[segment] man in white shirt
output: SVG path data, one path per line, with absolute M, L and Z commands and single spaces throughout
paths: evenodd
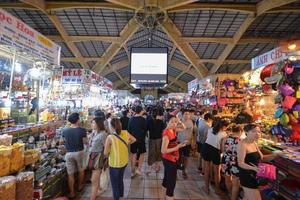
M 187 174 L 186 171 L 188 164 L 188 159 L 190 152 L 192 139 L 193 131 L 193 123 L 191 119 L 190 111 L 188 110 L 184 110 L 182 114 L 183 114 L 183 117 L 182 121 L 186 127 L 183 131 L 178 133 L 178 140 L 181 142 L 186 142 L 186 146 L 180 149 L 180 153 L 184 158 L 184 169 L 182 174 L 184 178 L 187 178 Z

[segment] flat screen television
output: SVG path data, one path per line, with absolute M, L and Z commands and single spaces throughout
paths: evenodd
M 167 84 L 168 70 L 168 48 L 131 48 L 130 77 L 130 83 L 133 87 L 137 88 L 146 87 L 162 87 Z

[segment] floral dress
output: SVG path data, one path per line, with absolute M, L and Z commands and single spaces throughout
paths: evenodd
M 238 176 L 239 172 L 238 166 L 237 155 L 237 146 L 240 140 L 240 138 L 238 137 L 234 137 L 230 136 L 226 139 L 225 143 L 225 147 L 224 145 L 225 150 L 223 154 L 222 161 L 222 171 L 225 175 L 229 176 L 234 175 L 234 176 Z

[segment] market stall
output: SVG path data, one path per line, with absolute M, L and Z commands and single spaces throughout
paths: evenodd
M 59 152 L 61 136 L 59 130 L 62 124 L 60 120 L 54 120 L 55 116 L 49 116 L 49 120 L 45 121 L 41 120 L 41 112 L 48 108 L 53 73 L 60 64 L 60 47 L 50 40 L 2 9 L 0 9 L 1 20 L 0 25 L 0 115 L 0 191 L 1 195 L 0 199 L 13 199 L 31 200 L 35 197 L 37 199 L 49 199 L 63 192 L 62 185 L 66 184 L 66 171 L 62 152 Z
M 164 101 L 164 107 L 168 108 L 169 107 L 183 106 L 189 104 L 190 104 L 190 97 L 188 93 L 168 93 L 170 94 L 161 97 L 160 99 L 163 103 Z
M 232 118 L 234 114 L 238 109 L 238 108 L 244 104 L 245 94 L 245 90 L 244 85 L 241 79 L 241 76 L 236 74 L 217 74 L 215 75 L 209 76 L 202 79 L 195 79 L 189 83 L 189 93 L 191 98 L 191 102 L 197 102 L 197 105 L 204 107 L 219 109 L 221 111 L 220 116 Z
M 278 151 L 284 152 L 284 155 L 280 156 L 271 163 L 277 167 L 277 179 L 269 183 L 269 186 L 262 191 L 263 196 L 265 197 L 271 194 L 275 196 L 280 196 L 286 199 L 292 200 L 300 198 L 298 185 L 299 187 L 300 170 L 300 148 L 299 144 L 300 138 L 300 125 L 299 114 L 300 96 L 299 87 L 300 83 L 299 78 L 300 67 L 299 63 L 299 52 L 295 51 L 286 51 L 282 46 L 255 58 L 252 61 L 252 67 L 254 71 L 252 76 L 255 77 L 255 74 L 259 74 L 261 89 L 260 93 L 262 94 L 260 101 L 264 100 L 266 102 L 260 107 L 255 108 L 262 110 L 265 116 L 270 116 L 265 122 L 268 122 L 269 126 L 263 130 L 263 138 L 260 142 L 260 145 L 264 153 L 268 154 Z M 261 121 L 262 125 L 265 121 Z M 270 100 L 265 100 L 266 97 Z

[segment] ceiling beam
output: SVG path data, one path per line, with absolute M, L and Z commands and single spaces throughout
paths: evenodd
M 93 70 L 97 73 L 101 73 L 102 71 L 105 67 L 117 53 L 122 47 L 132 36 L 137 30 L 139 27 L 139 26 L 135 19 L 131 19 L 121 32 L 120 35 L 120 43 L 114 43 L 110 45 L 102 57 L 104 59 L 100 62 L 97 62 L 93 68 Z
M 222 53 L 219 57 L 214 65 L 210 71 L 210 74 L 214 74 L 224 62 L 226 59 L 230 54 L 240 39 L 243 35 L 244 33 L 252 23 L 255 19 L 254 15 L 250 15 L 250 13 L 247 18 L 244 21 L 237 32 L 234 36 L 234 38 L 233 36 L 234 42 L 230 44 L 228 44 Z
M 174 92 L 179 92 L 179 88 L 176 87 L 172 85 L 172 86 L 167 87 L 169 88 Z
M 183 86 L 182 88 L 185 89 L 183 88 L 187 87 L 187 82 L 183 81 L 184 80 L 177 79 L 178 86 L 179 84 Z M 169 75 L 168 78 L 169 81 L 172 81 L 176 78 L 174 77 Z
M 162 89 L 168 92 L 168 93 L 172 93 L 174 91 L 169 88 L 164 88 Z
M 77 42 L 94 41 L 101 41 L 115 43 L 119 43 L 120 41 L 120 37 L 110 36 L 70 36 L 68 37 L 70 42 Z M 47 37 L 52 40 L 58 42 L 64 42 L 64 39 L 59 35 L 48 35 Z
M 233 59 L 227 59 L 223 62 L 226 64 L 246 64 L 251 63 L 251 60 Z M 113 67 L 114 65 L 115 69 L 119 70 L 123 68 L 128 66 L 130 64 L 129 61 L 124 59 L 124 60 L 121 61 L 112 65 Z M 172 66 L 182 71 L 182 70 L 186 69 L 187 66 L 177 61 L 173 60 L 172 63 L 170 61 L 169 63 L 174 65 L 172 65 Z M 81 59 L 85 62 L 94 61 L 98 62 L 97 61 L 101 62 L 102 58 L 96 57 L 84 57 Z M 75 57 L 62 57 L 61 60 L 67 62 L 78 62 L 77 58 Z M 218 59 L 201 59 L 197 61 L 199 62 L 202 63 L 216 63 Z M 103 70 L 103 72 L 101 73 L 106 75 L 114 71 L 111 69 L 109 65 L 107 68 L 107 70 Z M 187 73 L 189 71 L 188 69 Z
M 171 66 L 181 71 L 185 71 L 190 67 L 176 60 L 172 59 L 170 62 L 170 66 Z M 186 73 L 192 76 L 197 77 L 198 72 L 197 72 L 195 68 L 190 68 Z
M 123 60 L 118 62 L 114 64 L 111 64 L 111 66 L 109 66 L 102 71 L 101 74 L 103 76 L 105 76 L 111 73 L 115 70 L 117 70 L 117 71 L 123 68 L 128 66 L 129 65 L 129 61 L 126 59 Z
M 108 66 L 114 70 L 114 72 L 122 82 L 126 84 L 129 88 L 133 88 L 128 82 L 124 80 L 124 79 L 119 73 L 116 69 L 115 71 L 114 65 L 113 67 L 109 62 Z
M 277 39 L 275 38 L 241 38 L 238 43 L 239 44 L 249 44 L 264 43 L 268 43 L 277 44 L 279 41 L 278 37 Z
M 265 0 L 258 2 L 256 6 L 257 12 L 256 10 L 256 15 L 259 16 L 270 10 L 274 8 L 277 8 L 291 3 L 297 1 L 295 0 Z
M 1 2 L 0 5 L 1 8 L 16 9 L 20 9 L 35 10 L 40 10 L 36 7 L 32 6 L 32 5 L 21 2 Z
M 128 63 L 130 62 L 126 59 L 123 60 L 118 62 L 114 64 L 111 64 L 112 67 L 108 66 L 101 72 L 102 77 L 103 76 L 105 76 L 115 71 L 114 70 L 114 69 L 118 71 L 125 67 L 128 67 L 130 63 Z M 170 63 L 171 66 L 181 71 L 186 71 L 186 73 L 192 76 L 196 76 L 194 75 L 197 74 L 196 70 L 194 68 L 190 68 L 187 72 L 188 66 L 184 65 L 184 64 L 179 62 L 175 60 L 171 60 Z
M 183 71 L 176 77 L 170 82 L 172 83 L 169 83 L 167 87 L 172 85 L 176 82 L 178 82 L 178 79 L 187 72 L 189 71 L 189 70 L 192 66 L 193 65 L 189 65 L 189 67 L 184 71 Z M 186 87 L 186 84 L 185 85 Z
M 189 44 L 185 43 L 182 39 L 181 34 L 177 27 L 176 26 L 171 20 L 171 19 L 167 17 L 167 19 L 163 22 L 162 27 L 167 34 L 172 40 L 173 42 L 181 52 L 189 61 L 192 64 L 199 74 L 199 76 L 200 78 L 206 76 L 208 71 L 207 71 L 206 67 L 202 64 L 200 64 L 196 61 L 200 58 L 198 56 L 190 46 Z
M 131 58 L 130 53 L 126 44 L 127 43 L 123 44 L 123 47 L 126 53 L 127 57 L 129 61 L 129 63 Z
M 89 69 L 88 65 L 83 61 L 83 58 L 79 50 L 74 43 L 69 40 L 69 37 L 61 22 L 59 20 L 57 16 L 53 15 L 48 15 L 48 17 L 52 22 L 60 34 L 66 44 L 77 59 L 77 63 L 78 61 L 84 69 L 85 68 Z
M 134 10 L 138 9 L 140 4 L 139 0 L 120 0 L 122 1 L 118 0 L 106 0 L 106 1 L 111 3 L 117 5 L 124 7 L 126 7 Z
M 171 9 L 168 10 L 168 13 L 178 12 L 182 12 L 196 10 L 213 10 L 232 11 L 246 13 L 254 14 L 256 10 L 255 4 L 233 3 L 235 4 L 221 3 L 194 3 L 186 5 Z
M 241 38 L 248 28 L 256 18 L 257 17 L 262 14 L 269 10 L 288 4 L 295 1 L 296 0 L 264 0 L 260 2 L 259 2 L 256 7 L 256 16 L 253 14 L 249 14 L 245 20 L 242 24 L 237 32 L 233 37 L 234 41 L 233 43 L 227 45 L 226 47 L 210 71 L 210 74 L 213 74 L 217 72 L 217 71 L 227 58 L 238 43 Z
M 63 39 L 65 40 L 65 42 L 71 51 L 78 60 L 76 61 L 80 63 L 83 68 L 85 68 L 89 69 L 88 65 L 84 62 L 83 62 L 82 58 L 83 58 L 80 52 L 74 43 L 68 41 L 68 35 L 62 24 L 59 20 L 57 16 L 53 15 L 47 15 L 49 14 L 45 11 L 46 5 L 46 4 L 45 0 L 22 0 L 22 2 L 28 4 L 37 8 L 42 12 L 46 14 L 58 31 Z
M 198 0 L 175 0 L 169 1 L 171 0 L 167 0 L 163 1 L 163 9 L 167 10 L 177 8 L 175 7 L 185 6 L 185 5 L 193 3 L 197 1 Z
M 251 60 L 232 60 L 228 59 L 224 61 L 224 64 L 250 64 L 251 62 Z
M 288 6 L 280 6 L 282 7 L 275 8 L 267 11 L 266 13 L 285 13 L 289 12 L 296 13 L 300 13 L 300 7 L 298 7 L 292 6 L 294 7 Z
M 177 7 L 173 9 L 168 10 L 169 13 L 176 12 L 181 12 L 193 10 L 214 10 L 233 11 L 247 13 L 252 13 L 256 11 L 256 6 L 253 4 L 241 4 L 237 3 L 233 4 L 219 3 L 193 3 L 183 6 Z M 81 2 L 65 1 L 61 2 L 57 1 L 47 1 L 46 8 L 45 10 L 48 12 L 62 10 L 80 8 L 111 9 L 116 10 L 129 11 L 133 11 L 134 9 L 111 3 L 107 2 Z M 0 2 L 0 7 L 3 8 L 23 9 L 32 10 L 39 10 L 38 8 L 31 5 L 20 2 Z M 300 7 L 283 6 L 282 7 L 274 8 L 267 11 L 266 13 L 291 12 L 296 13 L 300 13 Z
M 96 57 L 84 57 L 82 58 L 83 62 L 96 61 L 96 62 L 99 61 L 101 62 L 102 58 Z M 78 62 L 78 59 L 75 57 L 62 57 L 61 60 L 67 62 Z
M 70 41 L 73 42 L 95 41 L 101 41 L 115 43 L 120 43 L 120 37 L 116 36 L 69 36 Z M 205 42 L 218 43 L 229 44 L 233 42 L 233 38 L 229 38 L 223 37 L 225 38 L 219 37 L 182 37 L 183 41 L 189 43 Z M 238 44 L 259 43 L 278 43 L 278 39 L 274 38 L 243 38 L 239 40 Z M 59 35 L 48 35 L 46 37 L 54 41 L 59 42 L 64 42 L 64 39 Z M 169 60 L 172 57 L 177 47 L 174 45 L 169 56 Z M 126 52 L 125 45 L 125 43 L 123 46 Z
M 172 59 L 173 56 L 177 48 L 175 44 L 174 44 L 168 58 L 168 65 Z
M 26 4 L 28 4 L 39 9 L 40 10 L 45 10 L 46 6 L 45 0 L 19 0 L 22 2 Z
M 182 39 L 186 42 L 190 43 L 203 42 L 217 43 L 221 43 L 228 44 L 233 42 L 233 38 L 217 37 L 182 37 Z
M 85 8 L 104 9 L 110 9 L 126 11 L 133 11 L 130 8 L 115 4 L 107 2 L 83 2 L 65 1 L 61 2 L 55 1 L 47 1 L 47 5 L 46 10 L 49 11 L 55 11 L 68 9 Z
M 115 89 L 119 87 L 123 84 L 125 83 L 123 81 L 119 79 L 119 80 L 113 82 L 113 88 Z M 124 80 L 125 81 L 129 81 L 129 77 L 125 77 Z
M 234 59 L 233 59 L 226 59 L 224 62 L 224 64 L 246 64 L 251 63 L 251 60 Z M 200 59 L 199 62 L 204 63 L 202 62 L 209 63 L 214 63 L 214 64 L 218 62 L 218 59 Z

